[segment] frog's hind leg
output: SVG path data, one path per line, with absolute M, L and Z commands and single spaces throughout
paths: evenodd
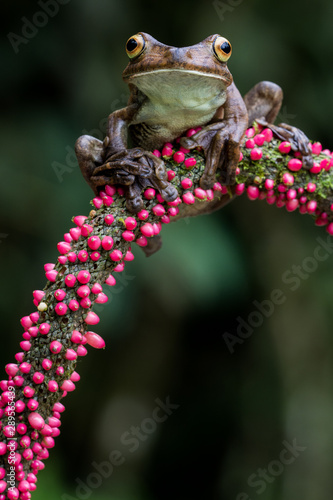
M 283 91 L 277 84 L 267 81 L 262 81 L 254 86 L 243 98 L 248 112 L 249 120 L 249 126 L 256 120 L 263 119 L 270 123 L 274 123 L 282 104 L 283 96 Z
M 267 81 L 263 81 L 254 86 L 243 98 L 247 108 L 249 119 L 249 126 L 255 121 L 264 126 L 270 128 L 279 139 L 289 141 L 293 151 L 299 151 L 302 156 L 302 160 L 305 168 L 310 169 L 313 165 L 312 151 L 309 145 L 309 139 L 300 129 L 281 122 L 278 126 L 273 124 L 280 110 L 282 104 L 283 94 L 282 90 L 277 84 Z

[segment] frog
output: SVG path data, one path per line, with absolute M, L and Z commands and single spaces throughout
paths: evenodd
M 142 191 L 149 186 L 155 188 L 166 202 L 173 202 L 178 196 L 178 190 L 168 180 L 164 160 L 151 152 L 182 136 L 190 129 L 198 130 L 195 134 L 180 139 L 181 145 L 187 149 L 201 148 L 205 156 L 205 168 L 199 184 L 204 189 L 210 189 L 216 181 L 217 173 L 221 183 L 230 187 L 235 183 L 236 171 L 240 156 L 240 149 L 246 130 L 255 120 L 261 125 L 270 127 L 276 136 L 291 143 L 293 149 L 301 153 L 305 168 L 312 168 L 312 159 L 309 141 L 303 132 L 287 124 L 273 125 L 282 105 L 283 93 L 280 85 L 267 81 L 259 82 L 243 98 L 237 88 L 227 64 L 232 54 L 232 47 L 228 39 L 219 34 L 211 35 L 195 45 L 184 47 L 175 47 L 163 44 L 147 33 L 139 32 L 127 39 L 126 50 L 129 61 L 122 74 L 123 80 L 129 86 L 130 95 L 127 106 L 109 114 L 106 137 L 103 141 L 88 135 L 81 136 L 76 142 L 75 151 L 82 174 L 96 195 L 107 185 L 122 186 L 126 199 L 126 205 L 129 212 L 137 213 L 143 208 Z M 155 251 L 153 242 L 145 251 L 148 256 Z M 211 210 L 219 209 L 219 199 L 211 204 Z M 159 248 L 161 242 L 156 238 L 155 248 Z M 199 210 L 194 206 L 193 212 L 196 216 Z M 201 209 L 207 213 L 207 206 Z

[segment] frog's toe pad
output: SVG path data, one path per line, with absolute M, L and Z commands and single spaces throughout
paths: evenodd
M 174 185 L 170 184 L 167 187 L 161 190 L 161 195 L 164 200 L 168 202 L 171 202 L 175 200 L 178 196 L 178 191 Z

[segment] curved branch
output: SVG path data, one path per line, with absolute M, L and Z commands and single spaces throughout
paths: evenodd
M 0 382 L 1 395 L 0 408 L 0 500 L 28 499 L 36 488 L 37 475 L 54 444 L 54 438 L 60 434 L 59 429 L 61 414 L 64 409 L 63 397 L 74 389 L 79 376 L 75 370 L 78 357 L 87 355 L 87 345 L 99 348 L 104 347 L 104 342 L 99 335 L 89 330 L 99 322 L 99 318 L 92 310 L 94 304 L 108 301 L 101 286 L 115 286 L 118 274 L 123 270 L 126 262 L 134 259 L 130 246 L 133 241 L 144 248 L 152 236 L 159 234 L 163 225 L 180 218 L 210 212 L 219 208 L 245 192 L 251 200 L 264 199 L 270 204 L 285 206 L 288 211 L 298 210 L 313 216 L 317 225 L 325 225 L 329 234 L 333 234 L 333 192 L 332 157 L 329 150 L 322 151 L 318 143 L 312 145 L 315 163 L 311 171 L 305 170 L 297 154 L 290 151 L 290 145 L 272 137 L 271 131 L 251 127 L 244 142 L 236 185 L 230 188 L 221 185 L 217 179 L 213 189 L 205 191 L 198 185 L 205 166 L 201 151 L 188 152 L 184 159 L 193 159 L 184 163 L 183 155 L 164 157 L 168 170 L 168 179 L 178 188 L 179 196 L 175 202 L 167 203 L 152 189 L 144 191 L 144 209 L 135 215 L 127 211 L 122 188 L 106 187 L 100 197 L 94 198 L 93 207 L 88 216 L 73 217 L 73 226 L 57 246 L 59 254 L 56 264 L 45 264 L 47 283 L 43 291 L 33 291 L 35 311 L 20 320 L 24 330 L 19 352 L 15 355 L 16 361 L 6 366 L 7 379 Z M 173 153 L 179 149 L 176 141 Z

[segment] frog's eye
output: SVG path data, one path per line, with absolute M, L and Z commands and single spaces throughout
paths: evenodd
M 138 34 L 129 38 L 126 44 L 126 50 L 127 54 L 131 59 L 136 57 L 140 55 L 144 49 L 145 45 L 145 41 L 142 35 Z
M 221 36 L 219 36 L 214 40 L 213 45 L 214 52 L 219 61 L 224 62 L 226 62 L 230 57 L 232 52 L 232 48 L 231 45 L 227 39 Z

